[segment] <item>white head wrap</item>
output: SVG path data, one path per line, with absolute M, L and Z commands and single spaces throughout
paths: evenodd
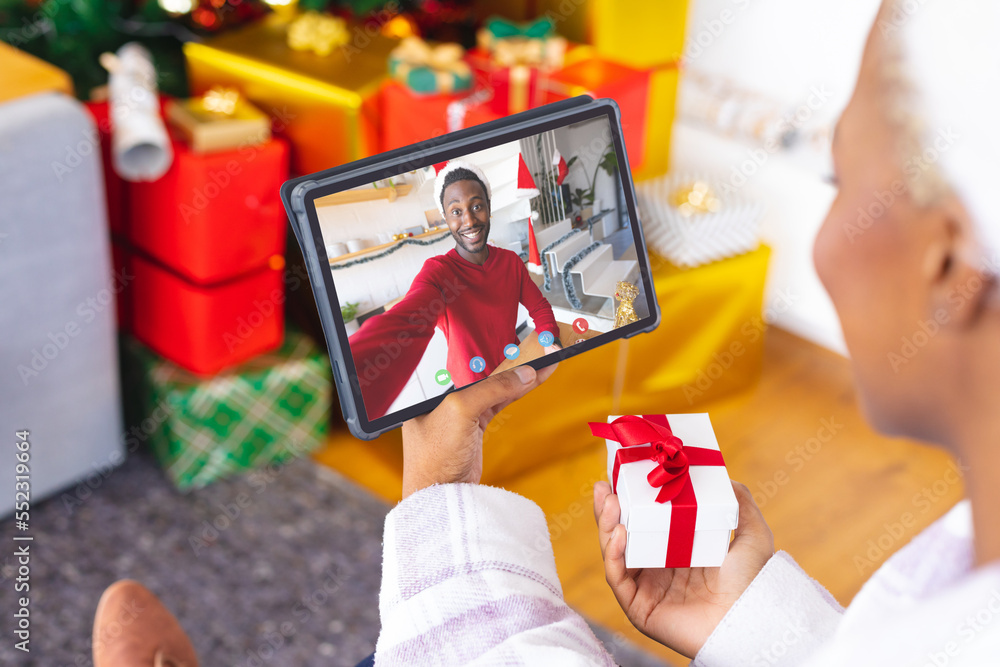
M 491 187 L 489 181 L 482 170 L 477 166 L 471 163 L 460 160 L 450 160 L 446 165 L 437 175 L 435 180 L 434 191 L 435 202 L 442 217 L 445 217 L 444 208 L 442 201 L 442 196 L 445 180 L 448 174 L 457 169 L 461 168 L 470 171 L 480 179 L 486 190 L 487 199 L 492 200 Z
M 997 161 L 1000 157 L 1000 3 L 993 0 L 896 0 L 888 16 L 876 25 L 890 41 L 898 38 L 904 76 L 912 88 L 914 121 L 912 125 L 922 154 L 917 159 L 918 164 L 929 166 L 961 201 L 971 216 L 983 246 L 985 267 L 995 273 L 1000 270 L 1000 165 Z

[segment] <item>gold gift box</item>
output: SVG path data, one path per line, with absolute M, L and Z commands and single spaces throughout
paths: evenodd
M 400 40 L 370 33 L 375 29 L 353 26 L 349 42 L 327 55 L 291 49 L 287 42 L 288 27 L 293 18 L 273 15 L 259 22 L 201 43 L 186 42 L 184 49 L 192 95 L 200 95 L 214 86 L 233 87 L 272 118 L 274 131 L 288 139 L 292 146 L 292 170 L 298 174 L 306 174 L 346 163 L 378 152 L 377 92 L 380 84 L 388 75 L 388 54 Z
M 171 124 L 178 129 L 187 141 L 193 152 L 200 153 L 239 148 L 243 146 L 265 143 L 270 139 L 270 120 L 268 116 L 241 97 L 234 102 L 233 111 L 224 113 L 207 109 L 203 97 L 169 101 L 166 107 L 166 115 Z

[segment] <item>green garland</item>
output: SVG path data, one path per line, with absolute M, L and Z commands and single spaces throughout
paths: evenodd
M 340 264 L 330 265 L 330 271 L 343 269 L 376 260 L 391 254 L 405 245 L 409 245 L 428 246 L 441 241 L 452 237 L 449 233 L 439 238 L 424 240 L 410 238 L 401 240 L 395 245 L 375 255 L 370 255 L 356 259 Z
M 594 242 L 577 253 L 566 262 L 563 269 L 563 283 L 567 298 L 573 307 L 578 310 L 582 309 L 582 303 L 576 294 L 575 288 L 572 282 L 570 270 L 585 257 L 600 247 L 602 244 L 598 242 Z
M 543 274 L 544 278 L 543 289 L 547 292 L 551 292 L 551 278 L 548 264 L 547 253 L 555 247 L 574 235 L 581 233 L 584 229 L 575 229 L 568 232 L 558 239 L 547 245 L 541 252 L 541 257 L 543 269 Z

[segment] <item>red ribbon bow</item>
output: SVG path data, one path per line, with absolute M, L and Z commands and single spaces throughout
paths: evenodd
M 671 526 L 665 567 L 689 567 L 697 515 L 697 503 L 689 472 L 690 465 L 723 466 L 724 462 L 720 451 L 685 445 L 672 431 L 665 415 L 625 415 L 610 423 L 589 422 L 592 435 L 621 443 L 622 447 L 616 452 L 612 476 L 612 489 L 616 494 L 620 465 L 647 460 L 655 461 L 657 465 L 647 476 L 648 483 L 659 491 L 656 497 L 656 503 L 671 502 Z

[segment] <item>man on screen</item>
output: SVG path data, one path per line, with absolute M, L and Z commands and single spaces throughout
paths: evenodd
M 369 420 L 385 415 L 415 369 L 437 327 L 446 335 L 448 350 L 446 368 L 457 388 L 489 376 L 505 358 L 505 347 L 519 343 L 516 333 L 518 304 L 525 305 L 538 333 L 549 332 L 555 339 L 545 352 L 559 349 L 559 330 L 551 307 L 529 275 L 523 261 L 515 252 L 486 244 L 490 230 L 491 185 L 477 165 L 453 159 L 436 175 L 434 199 L 457 245 L 452 251 L 427 259 L 402 300 L 387 312 L 368 319 L 350 341 Z

